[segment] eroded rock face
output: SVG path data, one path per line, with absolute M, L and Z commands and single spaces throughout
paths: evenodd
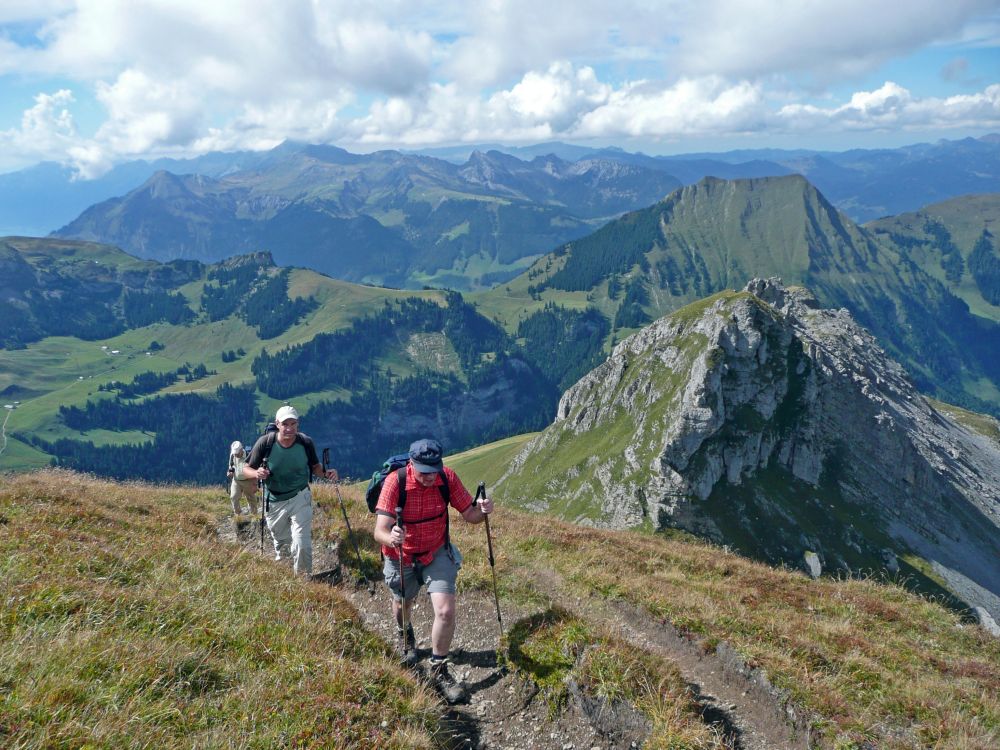
M 723 293 L 658 321 L 617 345 L 609 359 L 570 388 L 562 397 L 554 423 L 526 447 L 502 481 L 504 489 L 530 507 L 553 510 L 576 521 L 618 528 L 643 524 L 680 527 L 722 543 L 728 541 L 715 516 L 704 510 L 707 499 L 720 497 L 719 488 L 753 485 L 764 469 L 809 487 L 830 489 L 847 505 L 866 509 L 898 546 L 921 554 L 964 600 L 1000 614 L 1000 447 L 989 438 L 965 428 L 931 406 L 912 386 L 902 370 L 845 310 L 821 310 L 809 291 L 784 287 L 778 279 L 755 279 L 740 293 Z M 849 528 L 842 534 L 848 544 L 861 548 L 862 536 Z M 822 550 L 824 539 L 803 532 L 801 542 Z M 757 490 L 759 503 L 768 504 L 767 491 Z

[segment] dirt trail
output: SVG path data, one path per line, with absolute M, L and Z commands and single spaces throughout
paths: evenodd
M 470 694 L 469 704 L 452 707 L 448 713 L 449 747 L 483 750 L 603 750 L 640 747 L 649 728 L 617 712 L 597 711 L 579 694 L 555 712 L 533 684 L 497 666 L 499 630 L 493 598 L 473 593 L 458 596 L 457 628 L 451 655 L 455 674 L 465 682 Z M 583 599 L 568 595 L 560 577 L 554 571 L 540 571 L 533 584 L 550 602 L 619 634 L 628 642 L 670 659 L 678 666 L 702 710 L 704 720 L 715 728 L 732 750 L 804 750 L 809 747 L 807 722 L 794 713 L 762 676 L 746 668 L 736 654 L 723 646 L 709 655 L 667 626 L 635 608 L 594 596 Z M 388 591 L 380 579 L 371 588 L 356 580 L 354 566 L 341 567 L 336 543 L 314 543 L 314 580 L 336 586 L 354 605 L 368 627 L 394 646 L 396 637 Z M 420 595 L 412 614 L 421 660 L 415 671 L 424 679 L 430 651 L 430 626 L 433 617 L 428 597 Z M 259 524 L 247 523 L 237 530 L 228 518 L 219 527 L 220 539 L 241 544 L 248 552 L 259 554 Z M 501 602 L 504 630 L 543 611 L 546 607 L 525 608 Z M 271 556 L 270 537 L 266 538 L 265 555 Z M 355 552 L 349 546 L 344 552 L 351 561 Z
M 7 438 L 6 429 L 7 423 L 12 412 L 10 409 L 4 409 L 5 414 L 2 424 L 0 427 L 0 455 L 2 455 L 7 446 Z

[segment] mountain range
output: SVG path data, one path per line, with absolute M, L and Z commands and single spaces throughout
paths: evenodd
M 920 390 L 959 406 L 996 414 L 1000 409 L 1000 315 L 967 271 L 951 284 L 941 260 L 954 255 L 1000 260 L 990 232 L 974 228 L 990 220 L 996 203 L 987 197 L 955 199 L 945 212 L 933 206 L 934 221 L 900 218 L 898 225 L 856 226 L 799 175 L 741 180 L 704 179 L 546 254 L 521 276 L 467 299 L 452 291 L 403 292 L 336 281 L 304 269 L 278 269 L 269 253 L 238 256 L 213 265 L 194 260 L 153 261 L 138 259 L 106 245 L 59 239 L 7 239 L 0 254 L 4 317 L 15 323 L 4 329 L 5 355 L 0 391 L 13 401 L 38 396 L 15 420 L 36 447 L 21 446 L 28 466 L 57 451 L 91 458 L 124 441 L 165 460 L 169 454 L 150 437 L 188 408 L 165 396 L 188 391 L 204 393 L 224 385 L 248 388 L 250 396 L 227 391 L 243 411 L 227 428 L 251 434 L 272 405 L 291 398 L 324 416 L 320 436 L 340 443 L 349 472 L 359 472 L 396 448 L 409 431 L 441 433 L 456 449 L 543 426 L 553 414 L 559 394 L 601 361 L 615 342 L 666 314 L 708 295 L 742 287 L 753 277 L 766 274 L 809 287 L 825 307 L 845 307 L 907 371 Z M 139 377 L 145 379 L 141 399 L 120 414 L 99 403 L 136 390 Z M 116 372 L 101 382 L 89 381 L 107 370 L 88 340 L 128 354 L 108 363 Z M 457 423 L 442 419 L 439 405 L 453 399 L 468 404 Z M 141 472 L 144 465 L 122 449 L 105 464 Z M 213 470 L 208 458 L 184 470 L 206 478 Z M 909 237 L 904 226 L 934 227 L 931 236 Z M 99 447 L 90 452 L 71 442 L 81 437 Z M 49 371 L 44 380 L 32 366 L 44 361 Z M 955 250 L 934 243 L 946 233 Z M 164 176 L 164 190 L 180 179 Z
M 656 157 L 611 148 L 595 149 L 552 142 L 523 148 L 495 145 L 431 150 L 421 153 L 384 152 L 352 156 L 360 172 L 377 175 L 391 162 L 403 173 L 413 175 L 414 164 L 431 175 L 442 170 L 442 159 L 456 168 L 469 164 L 475 154 L 497 153 L 515 158 L 506 164 L 524 163 L 514 170 L 525 174 L 539 158 L 541 166 L 552 156 L 580 171 L 588 170 L 587 162 L 613 163 L 634 168 L 631 189 L 652 197 L 647 203 L 665 195 L 663 172 L 676 184 L 692 184 L 707 176 L 729 179 L 802 174 L 856 222 L 918 209 L 927 204 L 964 194 L 1000 191 L 999 138 L 990 136 L 891 149 L 832 152 L 769 149 Z M 351 180 L 358 172 L 338 176 L 323 163 L 338 159 L 336 148 L 287 143 L 267 152 L 212 153 L 193 159 L 125 162 L 95 180 L 77 179 L 69 168 L 48 163 L 0 176 L 0 234 L 39 236 L 71 225 L 90 206 L 124 198 L 161 170 L 179 177 L 193 174 L 216 181 L 240 174 L 239 184 L 259 187 L 259 193 L 283 204 L 291 197 L 311 203 L 315 175 L 326 173 L 331 180 Z M 166 260 L 190 252 L 207 252 L 200 260 L 215 260 L 224 257 L 208 248 L 217 241 L 234 254 L 266 249 L 281 255 L 280 239 L 273 247 L 253 244 L 275 239 L 258 228 L 231 241 L 219 233 L 206 232 L 204 218 L 220 210 L 219 222 L 232 224 L 227 206 L 209 200 L 188 218 L 181 209 L 162 208 L 158 211 L 168 222 L 170 240 L 179 244 L 174 255 L 146 255 Z M 78 229 L 77 238 L 115 242 L 135 254 L 152 253 L 157 239 L 143 234 L 142 227 L 120 227 L 120 217 L 99 230 L 94 216 Z M 314 216 L 315 228 L 307 220 L 305 236 L 327 249 L 312 256 L 328 255 L 338 237 L 366 238 L 369 227 L 329 227 Z M 486 223 L 466 239 L 461 251 L 468 255 L 472 242 L 479 243 L 483 256 L 488 257 L 487 247 L 499 248 L 517 241 L 512 237 L 492 236 L 504 229 Z M 450 276 L 442 274 L 433 283 L 469 289 L 487 270 L 457 266 Z M 352 206 L 392 231 L 401 228 L 401 215 L 369 206 Z M 447 226 L 429 226 L 417 246 L 444 235 L 444 245 L 450 244 L 449 230 L 461 232 L 462 220 Z M 546 252 L 575 230 L 570 226 L 538 239 Z M 575 206 L 572 198 L 555 195 L 575 218 L 588 221 L 587 208 Z M 283 170 L 283 187 L 266 184 L 263 174 Z M 505 201 L 511 194 L 481 186 L 483 193 Z M 486 265 L 502 269 L 513 272 L 508 259 L 498 258 Z M 531 236 L 541 228 L 541 220 L 555 218 L 547 213 L 528 226 Z M 290 176 L 303 180 L 301 192 L 288 191 Z M 538 208 L 545 208 L 546 195 L 528 191 L 522 196 L 541 201 Z M 321 213 L 347 219 L 337 208 L 322 207 Z M 259 217 L 260 205 L 234 218 Z M 318 158 L 319 167 L 308 174 L 309 155 Z M 428 196 L 415 191 L 412 197 L 416 204 L 426 203 Z M 458 197 L 475 188 L 460 183 Z M 408 194 L 396 197 L 403 207 L 409 202 Z M 419 286 L 430 277 L 410 279 Z M 355 184 L 347 190 L 366 190 L 364 185 Z M 372 240 L 392 241 L 378 233 Z M 622 187 L 626 201 L 630 188 Z M 616 210 L 612 200 L 605 208 Z
M 802 177 L 796 176 L 726 181 L 709 178 L 677 191 L 655 205 L 626 215 L 538 260 L 527 273 L 482 295 L 479 308 L 496 318 L 509 321 L 550 304 L 567 304 L 599 310 L 617 330 L 634 330 L 689 302 L 728 289 L 742 288 L 753 276 L 772 275 L 811 288 L 824 306 L 847 308 L 909 372 L 922 390 L 963 406 L 996 413 L 1000 393 L 1000 307 L 990 304 L 979 291 L 966 290 L 976 304 L 976 314 L 940 280 L 943 248 L 930 242 L 918 254 L 902 238 L 902 234 L 854 224 Z M 989 197 L 956 199 L 954 215 L 978 226 L 991 219 L 978 208 L 995 203 Z M 983 236 L 964 229 L 947 214 L 939 219 L 940 229 L 964 244 L 959 254 L 969 255 Z M 989 232 L 979 248 L 986 261 L 1000 263 L 1000 250 Z
M 287 147 L 274 150 L 252 169 L 235 172 L 219 179 L 196 175 L 179 176 L 161 170 L 123 197 L 93 206 L 54 235 L 115 244 L 136 255 L 164 261 L 181 257 L 211 263 L 236 254 L 267 249 L 279 264 L 303 266 L 346 280 L 419 288 L 424 283 L 461 288 L 490 285 L 493 281 L 513 277 L 537 256 L 566 241 L 587 234 L 610 217 L 656 202 L 681 184 L 665 172 L 608 160 L 590 159 L 568 162 L 549 156 L 526 163 L 499 152 L 475 153 L 463 166 L 428 157 L 383 152 L 363 157 L 332 147 Z

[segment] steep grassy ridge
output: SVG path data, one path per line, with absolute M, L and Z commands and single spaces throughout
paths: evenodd
M 910 373 L 922 390 L 979 411 L 1000 410 L 1000 325 L 970 314 L 959 299 L 885 234 L 875 234 L 849 220 L 801 176 L 726 181 L 710 178 L 676 191 L 658 204 L 623 216 L 590 235 L 567 244 L 537 261 L 527 273 L 478 297 L 481 309 L 515 330 L 520 318 L 550 303 L 579 308 L 590 304 L 613 321 L 612 341 L 685 304 L 726 289 L 741 288 L 751 277 L 781 277 L 785 283 L 807 285 L 826 307 L 846 307 Z

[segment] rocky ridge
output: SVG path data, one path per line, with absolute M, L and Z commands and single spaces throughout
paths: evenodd
M 578 522 L 610 527 L 678 527 L 752 554 L 801 565 L 810 553 L 809 571 L 877 567 L 894 576 L 912 553 L 928 563 L 930 576 L 965 603 L 998 618 L 1000 604 L 1000 445 L 935 409 L 915 390 L 903 371 L 846 310 L 822 310 L 807 289 L 784 286 L 778 279 L 753 279 L 742 292 L 722 293 L 667 316 L 618 344 L 607 361 L 576 383 L 562 396 L 554 423 L 526 446 L 502 480 L 503 492 L 529 507 L 554 512 Z

